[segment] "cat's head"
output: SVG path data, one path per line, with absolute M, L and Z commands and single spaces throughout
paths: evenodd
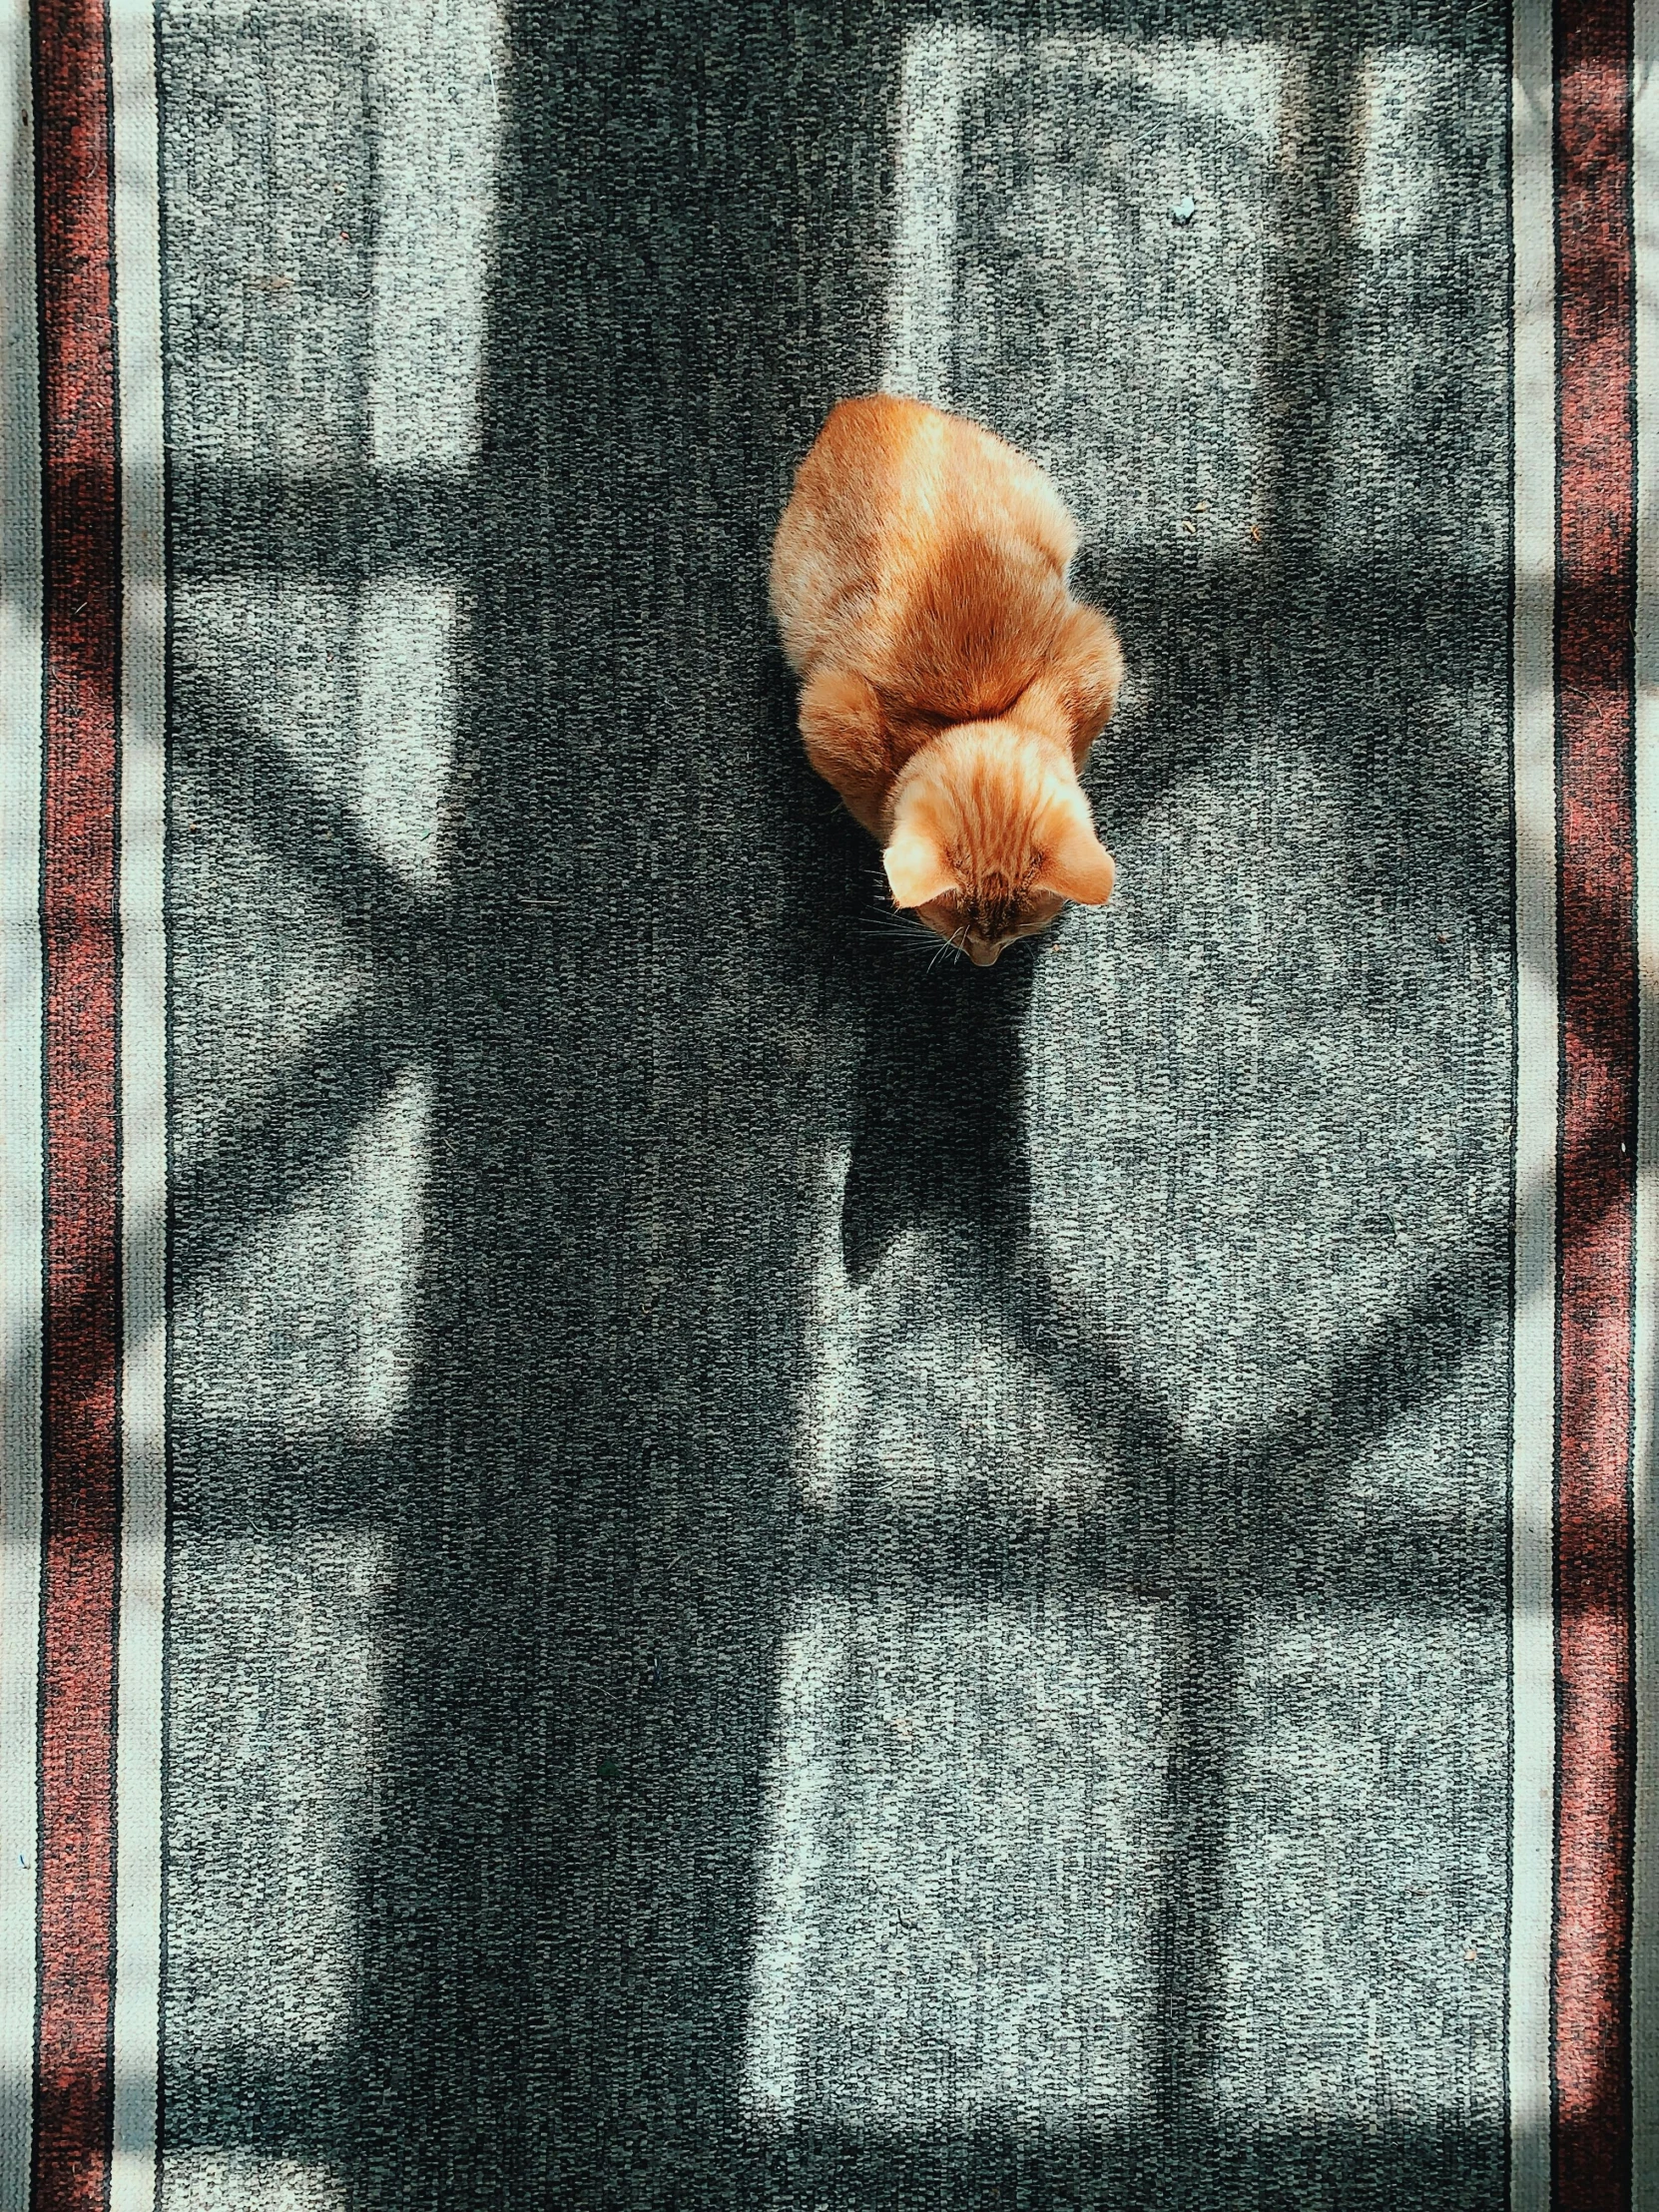
M 929 929 L 966 952 L 976 965 L 990 966 L 1008 944 L 1048 928 L 1067 903 L 1104 904 L 1112 889 L 1115 865 L 1097 837 L 1087 800 L 1064 764 L 1043 744 L 1009 724 L 989 723 L 954 727 L 911 758 L 894 791 L 891 831 L 882 855 L 894 905 L 913 912 Z

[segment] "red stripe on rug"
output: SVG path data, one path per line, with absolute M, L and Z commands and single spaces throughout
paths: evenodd
M 115 713 L 119 570 L 110 86 L 105 0 L 36 0 L 33 15 L 39 214 L 45 643 L 43 917 L 45 965 L 46 1282 L 39 1904 L 39 2007 L 35 2094 L 35 2212 L 85 2212 L 108 2201 L 111 2156 L 114 1930 L 114 1755 L 118 1554 L 117 737 Z
M 1556 1892 L 1551 1990 L 1555 2197 L 1561 2212 L 1618 2212 L 1631 2194 L 1631 2066 L 1629 2016 L 1634 1755 L 1632 1444 L 1638 975 L 1635 920 L 1634 680 L 1635 545 L 1634 261 L 1631 186 L 1632 17 L 1629 0 L 1565 0 L 1556 8 L 1556 198 L 1559 369 L 1557 684 L 1562 1051 L 1556 1551 L 1558 1742 Z

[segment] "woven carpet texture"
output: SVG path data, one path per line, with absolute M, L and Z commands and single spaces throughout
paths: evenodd
M 159 34 L 172 564 L 171 868 L 174 1217 L 163 2203 L 170 2212 L 256 2207 L 974 2208 L 1499 2207 L 1503 2204 L 1512 869 L 1509 788 L 1507 15 L 1488 0 L 984 0 L 971 8 L 649 0 L 163 0 Z M 835 398 L 886 383 L 962 408 L 1042 459 L 1083 524 L 1077 588 L 1119 618 L 1132 685 L 1088 779 L 1121 878 L 1113 903 L 983 974 L 880 935 L 874 852 L 806 769 L 764 594 L 769 543 L 795 466 Z

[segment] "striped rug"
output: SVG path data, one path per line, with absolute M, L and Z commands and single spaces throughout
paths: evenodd
M 1659 2212 L 1659 1616 L 1654 1575 L 1659 650 L 1659 11 L 1645 0 L 1432 1 L 617 7 L 604 0 L 4 0 L 0 7 L 0 2207 L 694 2206 L 1404 2206 Z M 767 542 L 795 463 L 833 398 L 883 381 L 965 408 L 1042 454 L 1086 523 L 1083 584 L 1121 612 L 1135 695 L 1095 774 L 1125 890 L 1017 974 L 912 973 L 876 934 L 867 854 L 800 768 L 762 596 Z

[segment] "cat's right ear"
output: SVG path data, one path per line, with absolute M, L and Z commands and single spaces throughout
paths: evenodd
M 1094 906 L 1108 901 L 1114 884 L 1115 862 L 1101 844 L 1089 820 L 1075 818 L 1067 827 L 1055 849 L 1049 854 L 1039 876 L 1036 887 L 1080 904 Z
M 916 830 L 900 830 L 883 852 L 883 862 L 894 905 L 902 909 L 919 907 L 957 887 L 955 876 L 937 843 Z

